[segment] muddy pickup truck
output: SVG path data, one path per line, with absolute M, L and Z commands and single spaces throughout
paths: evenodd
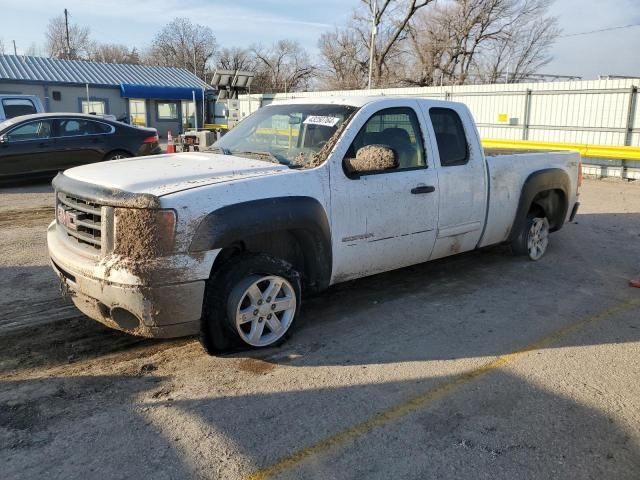
M 111 161 L 69 169 L 55 177 L 56 218 L 48 228 L 49 254 L 62 286 L 82 312 L 108 326 L 137 335 L 164 338 L 199 334 L 210 353 L 233 347 L 269 347 L 284 340 L 300 311 L 301 297 L 338 283 L 495 244 L 509 243 L 514 253 L 538 261 L 547 249 L 550 233 L 558 230 L 576 214 L 581 164 L 579 154 L 570 152 L 484 153 L 470 110 L 460 103 L 396 97 L 331 97 L 288 101 L 264 107 L 249 116 L 207 151 Z

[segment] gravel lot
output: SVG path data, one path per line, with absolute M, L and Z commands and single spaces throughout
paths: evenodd
M 205 356 L 196 340 L 149 341 L 111 331 L 86 318 L 58 297 L 56 280 L 47 263 L 44 228 L 53 216 L 53 195 L 47 185 L 0 191 L 0 460 L 3 478 L 177 478 L 269 478 L 344 479 L 434 478 L 477 479 L 554 478 L 637 479 L 640 471 L 640 290 L 628 287 L 628 279 L 640 275 L 640 184 L 587 180 L 582 187 L 582 208 L 575 222 L 552 236 L 548 254 L 536 263 L 511 256 L 506 248 L 496 247 L 339 285 L 303 304 L 303 317 L 293 338 L 279 349 L 217 357 Z

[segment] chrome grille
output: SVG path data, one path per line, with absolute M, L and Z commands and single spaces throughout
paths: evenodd
M 102 212 L 101 205 L 63 192 L 58 192 L 57 197 L 56 218 L 58 223 L 70 237 L 80 243 L 94 248 L 100 251 L 102 243 Z

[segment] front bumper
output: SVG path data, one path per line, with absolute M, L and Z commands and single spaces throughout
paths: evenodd
M 64 288 L 69 294 L 76 307 L 89 317 L 100 322 L 109 327 L 140 336 L 159 338 L 170 338 L 190 335 L 199 333 L 205 285 L 205 280 L 185 280 L 183 274 L 175 273 L 175 282 L 165 280 L 157 285 L 144 285 L 135 283 L 135 277 L 118 272 L 105 278 L 97 278 L 105 272 L 96 267 L 96 259 L 87 257 L 69 247 L 58 231 L 54 221 L 48 228 L 47 239 L 52 266 L 58 275 Z M 169 279 L 165 268 L 162 278 Z M 123 280 L 114 282 L 111 277 Z M 127 277 L 132 280 L 127 284 Z

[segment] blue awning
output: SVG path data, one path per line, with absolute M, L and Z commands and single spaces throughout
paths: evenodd
M 197 101 L 202 99 L 202 90 L 197 87 L 180 87 L 158 86 L 127 84 L 120 84 L 121 97 L 129 98 L 150 99 L 173 100 L 192 100 L 194 90 Z

